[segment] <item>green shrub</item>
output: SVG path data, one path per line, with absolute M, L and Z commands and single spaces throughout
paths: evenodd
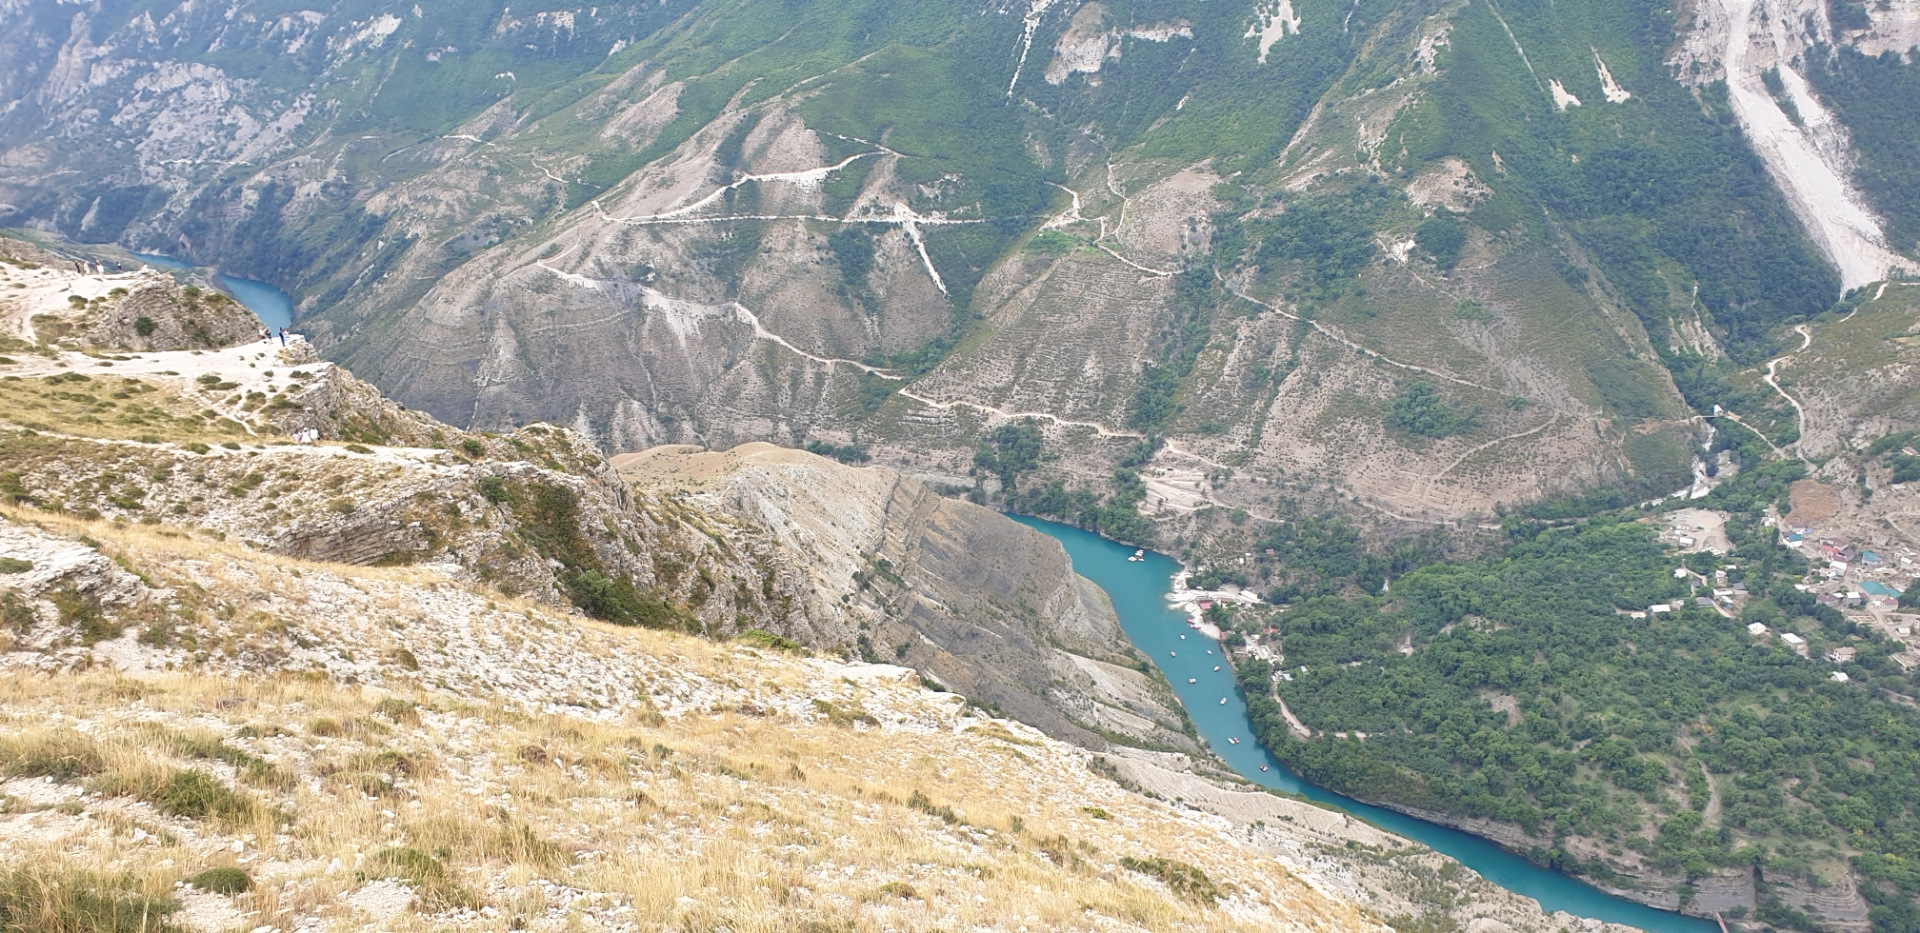
M 219 867 L 205 870 L 187 879 L 187 883 L 199 889 L 213 893 L 229 895 L 244 893 L 250 890 L 253 885 L 251 878 L 241 869 L 230 867 Z
M 147 316 L 140 316 L 134 320 L 134 329 L 137 335 L 144 338 L 152 336 L 158 329 L 157 323 Z
M 527 501 L 515 502 L 515 512 L 522 534 L 538 553 L 563 565 L 558 578 L 571 603 L 590 616 L 618 625 L 660 628 L 696 625 L 668 602 L 651 594 L 641 593 L 627 577 L 609 574 L 579 527 L 579 507 L 576 494 L 564 486 L 541 484 L 532 487 Z
M 1255 233 L 1264 235 L 1255 254 L 1261 265 L 1274 271 L 1297 270 L 1304 285 L 1320 289 L 1356 275 L 1372 261 L 1378 250 L 1374 235 L 1374 224 L 1398 196 L 1378 183 L 1366 183 L 1347 193 L 1334 193 L 1305 197 L 1287 204 L 1280 216 L 1256 226 Z
M 496 504 L 508 502 L 511 494 L 505 479 L 497 476 L 487 476 L 481 478 L 476 485 L 481 496 L 488 501 Z
M 356 443 L 345 444 L 344 449 L 352 453 L 359 454 L 372 454 L 373 450 L 366 446 Z
M 10 557 L 0 557 L 0 574 L 14 574 L 27 572 L 32 570 L 34 566 L 31 561 Z
M 1466 228 L 1449 213 L 1443 212 L 1423 221 L 1416 230 L 1415 245 L 1424 253 L 1432 258 L 1436 266 L 1443 270 L 1450 270 L 1458 261 L 1466 242 Z
M 750 629 L 743 632 L 738 636 L 740 641 L 766 648 L 799 653 L 806 650 L 804 646 L 791 640 L 760 629 Z
M 676 615 L 669 603 L 651 595 L 640 593 L 629 580 L 619 577 L 611 577 L 597 569 L 588 568 L 566 572 L 561 577 L 571 602 L 589 615 L 617 625 L 665 628 L 674 624 Z
M 156 781 L 156 775 L 142 775 L 134 786 L 134 795 L 166 814 L 197 820 L 235 824 L 247 822 L 257 816 L 258 806 L 251 798 L 233 790 L 206 774 L 191 770 L 172 770 Z
M 932 816 L 936 816 L 949 825 L 958 824 L 962 820 L 949 805 L 937 805 L 924 793 L 917 789 L 911 793 L 908 803 L 909 807 Z
M 1146 858 L 1121 857 L 1120 864 L 1126 869 L 1153 877 L 1165 883 L 1175 894 L 1201 905 L 1212 906 L 1222 894 L 1201 868 L 1182 862 L 1155 856 Z
M 1447 403 L 1431 385 L 1423 381 L 1408 384 L 1393 401 L 1387 420 L 1389 425 L 1416 436 L 1437 438 L 1470 432 L 1479 426 L 1479 406 L 1455 407 Z
M 119 637 L 124 627 L 104 613 L 96 595 L 83 593 L 68 585 L 46 596 L 54 605 L 61 623 L 76 629 L 81 644 L 88 646 Z

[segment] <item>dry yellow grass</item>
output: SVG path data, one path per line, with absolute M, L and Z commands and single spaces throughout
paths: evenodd
M 1090 768 L 1091 756 L 1018 725 L 968 716 L 959 698 L 927 692 L 891 671 L 646 631 L 615 629 L 460 588 L 431 568 L 363 569 L 311 564 L 133 526 L 40 519 L 50 532 L 91 535 L 124 566 L 175 594 L 198 593 L 178 621 L 202 647 L 147 651 L 148 673 L 135 678 L 98 669 L 0 677 L 0 772 L 27 747 L 93 750 L 100 762 L 65 783 L 29 775 L 1 783 L 0 866 L 38 865 L 104 877 L 129 873 L 135 888 L 157 895 L 206 868 L 236 866 L 254 878 L 253 891 L 230 897 L 181 889 L 186 927 L 731 929 L 737 931 L 932 929 L 1342 929 L 1374 926 L 1356 908 L 1321 895 L 1213 818 L 1127 792 Z M 200 773 L 258 803 L 252 812 L 206 818 L 166 812 L 139 797 L 157 774 Z M 1164 883 L 1201 876 L 1218 900 Z M 1172 876 L 1127 868 L 1177 865 Z
M 205 400 L 187 397 L 182 388 L 157 386 L 153 381 L 117 376 L 109 368 L 91 372 L 78 371 L 42 377 L 0 375 L 0 421 L 43 432 L 58 432 L 80 437 L 119 440 L 163 438 L 181 444 L 196 442 L 212 444 L 235 440 L 254 440 L 241 425 L 227 417 L 206 417 L 205 404 L 216 396 L 209 387 L 198 387 L 209 395 Z

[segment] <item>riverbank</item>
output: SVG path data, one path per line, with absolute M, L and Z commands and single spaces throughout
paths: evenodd
M 1221 644 L 1192 637 L 1188 617 L 1166 601 L 1171 579 L 1183 569 L 1168 556 L 1148 552 L 1141 561 L 1127 561 L 1135 550 L 1058 523 L 1016 516 L 1015 520 L 1053 536 L 1067 548 L 1077 571 L 1107 590 L 1129 639 L 1164 672 L 1214 756 L 1251 784 L 1333 806 L 1376 827 L 1429 848 L 1456 861 L 1509 892 L 1537 901 L 1542 909 L 1664 933 L 1715 933 L 1715 925 L 1609 893 L 1583 880 L 1532 863 L 1487 838 L 1337 794 L 1299 779 L 1255 740 L 1246 705 Z
M 1186 756 L 1120 748 L 1101 756 L 1102 764 L 1122 785 L 1137 792 L 1175 801 L 1231 824 L 1233 835 L 1259 845 L 1281 864 L 1328 895 L 1366 906 L 1377 918 L 1404 925 L 1407 920 L 1474 933 L 1581 930 L 1585 933 L 1628 933 L 1632 928 L 1578 917 L 1564 911 L 1546 912 L 1535 900 L 1502 888 L 1475 872 L 1462 870 L 1459 862 L 1331 806 L 1281 794 L 1241 781 Z

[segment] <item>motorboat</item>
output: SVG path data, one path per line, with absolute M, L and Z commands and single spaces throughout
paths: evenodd
M 1217 665 L 1213 667 L 1213 671 L 1218 672 L 1221 668 Z
M 1223 696 L 1220 700 L 1220 705 L 1224 705 L 1227 703 L 1227 699 Z
M 1262 765 L 1260 769 L 1263 773 L 1269 770 L 1267 765 Z
M 1193 684 L 1197 683 L 1197 678 L 1189 678 L 1189 684 Z
M 1170 658 L 1171 657 L 1177 657 L 1177 652 L 1171 651 L 1169 653 Z

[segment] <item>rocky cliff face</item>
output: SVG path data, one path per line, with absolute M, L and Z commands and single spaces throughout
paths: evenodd
M 1132 744 L 1193 749 L 1177 700 L 1124 637 L 1103 592 L 1075 573 L 1058 543 L 980 506 L 941 497 L 890 469 L 850 467 L 807 453 L 752 443 L 726 452 L 674 446 L 614 458 L 621 475 L 643 490 L 759 530 L 796 566 L 804 566 L 815 591 L 870 658 L 911 666 L 931 680 L 1074 743 L 1101 748 L 1109 738 Z
M 764 447 L 731 461 L 741 472 L 705 477 L 721 488 L 725 506 L 716 507 L 704 484 L 631 472 L 623 479 L 571 432 L 536 425 L 503 437 L 470 436 L 437 425 L 438 448 L 266 444 L 237 430 L 218 443 L 183 446 L 44 434 L 1 440 L 14 500 L 110 520 L 184 522 L 211 534 L 300 559 L 367 565 L 449 564 L 460 578 L 512 594 L 655 626 L 681 627 L 723 638 L 756 628 L 821 649 L 877 657 L 915 667 L 940 684 L 1069 740 L 1098 747 L 1111 735 L 1139 744 L 1191 748 L 1177 704 L 1129 648 L 1099 590 L 1074 575 L 1059 545 L 988 510 L 940 497 L 886 469 L 850 469 L 813 455 Z M 304 427 L 315 416 L 299 406 L 310 396 L 353 380 L 338 371 L 308 377 L 306 394 L 285 393 L 287 418 Z M 122 393 L 178 391 L 185 379 L 120 377 L 108 386 Z M 379 409 L 355 407 L 348 436 L 366 438 Z M 673 452 L 658 455 L 662 462 L 729 457 Z

